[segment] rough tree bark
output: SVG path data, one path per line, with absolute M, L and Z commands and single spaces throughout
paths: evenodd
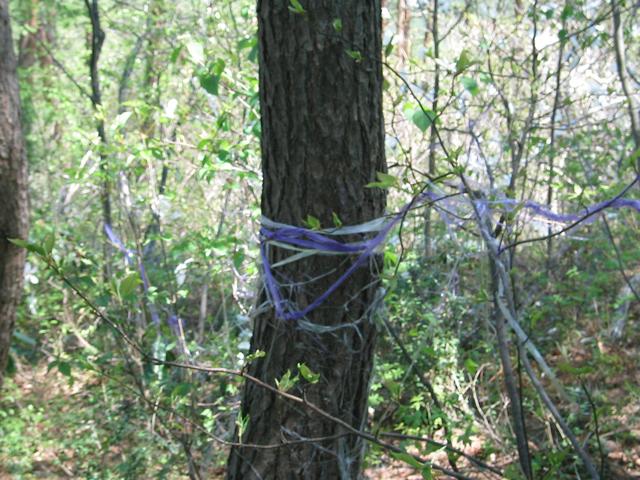
M 13 44 L 7 0 L 0 0 L 0 387 L 2 386 L 3 376 L 7 364 L 9 348 L 15 320 L 16 308 L 21 296 L 24 276 L 25 250 L 10 243 L 8 238 L 17 238 L 26 239 L 28 232 L 28 193 L 26 157 L 21 122 L 19 88 L 16 70 L 17 63 L 13 48 Z
M 364 186 L 375 179 L 377 171 L 385 171 L 382 100 L 381 37 L 380 1 L 340 0 L 303 1 L 304 13 L 291 12 L 289 0 L 262 0 L 258 2 L 263 179 L 262 214 L 275 221 L 300 226 L 309 214 L 319 218 L 324 226 L 333 226 L 332 215 L 335 211 L 345 225 L 362 223 L 384 214 L 385 192 Z M 368 268 L 362 268 L 306 320 L 310 326 L 343 327 L 327 333 L 313 333 L 300 322 L 278 320 L 272 310 L 255 318 L 251 351 L 262 350 L 267 355 L 249 364 L 249 373 L 273 385 L 288 370 L 295 374 L 300 361 L 322 376 L 318 384 L 298 384 L 293 391 L 357 428 L 365 427 L 368 395 L 376 333 L 371 311 L 376 297 L 376 275 Z M 338 436 L 344 433 L 339 426 L 247 382 L 244 388 L 241 413 L 249 421 L 240 441 L 247 444 L 278 444 L 291 440 L 330 437 L 322 441 L 297 444 L 276 449 L 232 448 L 228 464 L 228 479 L 358 479 L 364 446 L 356 436 Z M 287 290 L 290 299 L 303 309 L 345 270 L 344 258 L 320 255 L 287 265 L 284 275 L 296 282 L 331 273 L 301 290 Z M 271 252 L 272 262 L 287 256 L 280 249 Z

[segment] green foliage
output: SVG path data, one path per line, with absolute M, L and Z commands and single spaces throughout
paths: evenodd
M 245 360 L 246 364 L 248 364 L 253 361 L 260 358 L 264 358 L 266 356 L 266 352 L 260 350 L 256 350 L 255 352 L 247 356 Z
M 456 61 L 455 68 L 455 74 L 458 75 L 462 73 L 468 69 L 475 64 L 480 63 L 472 58 L 471 53 L 468 49 L 463 49 L 459 55 Z
M 200 71 L 198 76 L 201 86 L 209 93 L 213 95 L 218 95 L 219 84 L 225 67 L 225 63 L 223 59 L 219 59 L 209 65 L 208 69 Z
M 297 375 L 293 376 L 290 370 L 287 370 L 280 379 L 276 379 L 275 382 L 278 389 L 283 392 L 286 392 L 290 390 L 298 383 L 299 379 Z
M 478 84 L 476 80 L 470 77 L 462 76 L 460 80 L 465 89 L 474 96 L 480 93 L 479 85 Z
M 300 374 L 305 380 L 312 384 L 317 383 L 320 379 L 320 374 L 313 372 L 308 366 L 303 363 L 298 363 L 297 367 Z
M 365 188 L 376 188 L 387 189 L 398 186 L 398 179 L 394 176 L 387 173 L 381 172 L 376 172 L 377 180 L 379 181 L 368 183 Z
M 292 12 L 296 14 L 302 14 L 306 13 L 306 12 L 299 0 L 290 0 L 290 4 L 289 9 Z
M 363 59 L 362 54 L 360 51 L 356 50 L 346 50 L 347 55 L 353 59 L 358 63 L 360 63 Z
M 305 226 L 313 230 L 318 230 L 322 229 L 320 220 L 316 217 L 314 216 L 309 214 L 304 221 Z
M 11 2 L 15 36 L 21 46 L 20 83 L 30 171 L 32 215 L 30 238 L 11 241 L 28 252 L 24 293 L 10 354 L 14 376 L 6 380 L 0 406 L 0 475 L 29 479 L 54 471 L 76 478 L 182 478 L 191 454 L 204 479 L 225 462 L 227 454 L 210 436 L 232 440 L 232 425 L 241 439 L 251 419 L 236 412 L 243 380 L 201 374 L 154 364 L 134 350 L 96 314 L 95 306 L 142 349 L 160 360 L 196 363 L 231 369 L 249 369 L 269 352 L 249 352 L 260 274 L 256 241 L 260 212 L 260 114 L 257 33 L 253 2 L 136 2 L 125 4 L 99 0 L 107 40 L 99 62 L 103 105 L 95 112 L 89 99 L 86 37 L 89 24 L 83 2 Z M 425 186 L 452 196 L 429 211 L 413 209 L 369 267 L 382 270 L 384 303 L 373 317 L 380 332 L 369 402 L 372 414 L 365 429 L 431 437 L 472 447 L 487 462 L 513 461 L 515 451 L 495 339 L 495 313 L 485 250 L 468 206 L 456 211 L 461 174 L 492 201 L 500 199 L 513 175 L 515 190 L 508 195 L 546 205 L 548 188 L 552 189 L 552 211 L 581 212 L 585 206 L 612 198 L 633 178 L 640 150 L 634 145 L 618 78 L 592 72 L 615 72 L 607 7 L 570 1 L 560 6 L 537 4 L 520 13 L 494 2 L 471 4 L 455 1 L 440 9 L 440 43 L 434 47 L 432 16 L 412 11 L 408 57 L 398 47 L 397 18 L 388 18 L 383 43 L 387 171 L 365 186 L 388 191 L 387 212 L 395 212 Z M 618 443 L 626 458 L 637 458 L 632 435 L 618 432 L 638 424 L 638 413 L 629 409 L 640 397 L 633 379 L 637 357 L 636 300 L 620 293 L 640 262 L 637 215 L 620 209 L 607 215 L 620 259 L 599 220 L 554 238 L 550 259 L 544 242 L 516 247 L 511 266 L 521 324 L 565 386 L 584 384 L 592 393 L 601 436 Z M 535 478 L 566 479 L 585 476 L 569 444 L 560 435 L 525 377 L 522 386 Z M 581 388 L 568 388 L 570 399 L 559 408 L 592 454 L 598 452 L 593 407 Z M 514 206 L 499 245 L 546 234 L 549 226 Z M 324 370 L 301 363 L 275 381 L 282 393 L 324 387 Z M 112 189 L 112 226 L 132 260 L 102 235 L 101 188 L 106 182 Z M 628 12 L 622 11 L 629 72 L 638 70 L 634 47 L 639 42 Z M 624 340 L 611 347 L 607 333 L 630 298 L 631 304 Z M 339 59 L 372 69 L 356 44 L 338 44 Z M 346 20 L 331 12 L 323 38 L 335 41 L 345 35 Z M 315 4 L 293 0 L 286 2 L 293 21 L 306 22 Z M 431 479 L 431 467 L 406 452 L 390 456 Z M 560 45 L 564 51 L 553 143 L 550 134 Z M 443 447 L 427 443 L 397 442 L 426 459 Z M 327 226 L 342 227 L 341 212 L 318 212 Z M 373 468 L 388 457 L 372 445 L 367 462 Z M 522 478 L 516 461 L 504 469 L 506 478 Z M 304 221 L 308 229 L 321 230 L 321 221 L 310 214 Z M 105 120 L 107 143 L 99 141 L 96 120 Z M 29 63 L 28 39 L 46 43 L 47 49 L 36 47 Z M 531 52 L 534 18 L 537 23 L 537 60 Z M 138 261 L 142 262 L 150 286 L 144 286 Z M 503 210 L 492 204 L 494 224 Z M 632 461 L 617 466 L 632 471 Z M 512 171 L 521 150 L 519 171 Z

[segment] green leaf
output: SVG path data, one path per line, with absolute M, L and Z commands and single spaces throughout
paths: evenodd
M 472 375 L 476 373 L 478 369 L 479 365 L 473 359 L 469 358 L 467 358 L 464 363 L 465 367 Z
M 219 86 L 220 76 L 218 75 L 206 73 L 202 73 L 198 75 L 200 84 L 207 92 L 213 95 L 218 95 L 219 90 Z
M 567 3 L 564 7 L 561 13 L 561 20 L 565 21 L 566 20 L 574 15 L 574 8 L 571 4 Z
M 357 62 L 361 62 L 363 58 L 361 52 L 356 50 L 346 50 L 347 55 L 348 55 L 352 58 Z
M 479 62 L 472 60 L 469 50 L 463 49 L 458 58 L 456 62 L 456 70 L 455 74 L 457 75 L 461 73 L 467 69 L 471 66 Z
M 239 49 L 252 48 L 256 46 L 257 42 L 257 37 L 254 35 L 239 40 L 237 44 L 238 48 Z
M 558 33 L 558 37 L 561 42 L 563 43 L 567 41 L 569 37 L 569 34 L 567 30 L 565 29 L 561 29 Z
M 203 418 L 203 425 L 205 429 L 209 432 L 213 432 L 213 431 L 215 424 L 215 417 L 213 411 L 208 408 L 203 410 L 201 414 Z
M 19 247 L 23 248 L 28 249 L 29 242 L 25 240 L 14 238 L 10 238 L 7 240 L 13 244 Z
M 397 460 L 404 462 L 413 467 L 417 469 L 422 470 L 426 465 L 419 461 L 411 455 L 405 452 L 391 452 L 391 456 Z
M 640 158 L 640 148 L 637 148 L 629 157 L 626 162 L 630 165 L 634 165 L 635 164 L 637 159 Z
M 557 366 L 558 370 L 565 373 L 575 376 L 580 376 L 587 375 L 593 372 L 594 370 L 593 366 L 588 365 L 578 366 L 574 366 L 567 362 L 560 362 Z
M 297 14 L 304 14 L 305 10 L 301 4 L 299 0 L 290 0 L 290 3 L 289 10 Z
M 397 264 L 399 259 L 397 254 L 393 251 L 389 250 L 385 250 L 384 255 L 384 264 L 385 268 L 389 268 L 390 269 L 394 268 Z
M 318 382 L 320 378 L 320 374 L 313 372 L 306 364 L 302 363 L 298 363 L 297 366 L 300 373 L 304 379 L 310 383 L 314 384 Z
M 289 390 L 295 386 L 298 381 L 298 376 L 292 376 L 291 371 L 287 370 L 280 380 L 276 379 L 275 382 L 277 387 L 279 391 L 285 392 Z
M 343 224 L 343 223 L 339 217 L 335 212 L 332 212 L 332 219 L 335 227 L 340 228 Z
M 333 20 L 332 25 L 335 31 L 338 32 L 338 33 L 342 31 L 343 26 L 342 21 L 340 18 L 337 18 Z
M 425 464 L 421 471 L 422 476 L 424 480 L 432 480 L 433 478 L 431 465 L 429 464 Z
M 449 153 L 449 158 L 452 160 L 457 160 L 464 151 L 465 151 L 463 146 L 459 146 L 452 149 Z M 465 173 L 465 170 L 463 166 L 456 166 L 453 170 L 456 175 L 461 175 Z
M 244 261 L 245 257 L 245 253 L 242 251 L 238 251 L 233 254 L 233 262 L 234 266 L 236 269 L 240 269 Z
M 436 452 L 441 451 L 445 449 L 445 447 L 438 445 L 434 443 L 428 443 L 420 452 L 424 455 L 429 455 Z
M 470 92 L 473 96 L 477 95 L 480 91 L 479 86 L 476 80 L 470 77 L 463 76 L 460 80 L 465 89 Z
M 312 230 L 320 230 L 321 228 L 321 223 L 319 219 L 314 216 L 309 214 L 305 220 L 304 221 L 305 225 Z
M 201 86 L 209 93 L 213 95 L 218 95 L 219 89 L 219 85 L 221 77 L 226 65 L 222 59 L 219 59 L 214 62 L 209 64 L 208 68 L 199 72 L 198 76 Z
M 46 257 L 47 255 L 46 251 L 42 246 L 20 239 L 11 239 L 10 237 L 9 241 L 15 245 L 19 247 L 24 248 L 28 251 Z
M 376 188 L 387 189 L 398 185 L 398 180 L 395 176 L 382 172 L 376 172 L 376 177 L 377 175 L 378 181 L 376 182 L 372 182 L 366 185 L 366 188 Z
M 214 74 L 220 76 L 223 72 L 226 66 L 226 63 L 221 59 L 217 59 L 210 67 L 210 71 Z
M 385 47 L 384 52 L 384 56 L 386 57 L 390 56 L 394 48 L 394 46 L 392 42 L 393 38 L 393 36 L 389 41 Z
M 245 364 L 247 364 L 256 359 L 262 358 L 266 356 L 266 352 L 265 352 L 261 350 L 256 350 L 256 351 L 246 356 L 245 360 Z
M 238 431 L 238 437 L 241 441 L 242 440 L 244 432 L 245 432 L 249 423 L 250 417 L 249 415 L 243 416 L 241 412 L 239 412 L 236 418 L 236 424 Z
M 57 368 L 59 372 L 68 377 L 71 377 L 71 367 L 70 363 L 62 361 L 58 361 L 57 364 Z
M 127 297 L 133 293 L 138 285 L 142 283 L 142 281 L 138 272 L 135 272 L 130 274 L 120 281 L 118 291 L 121 297 Z
M 55 234 L 53 233 L 48 233 L 44 240 L 42 247 L 46 254 L 50 255 L 53 249 L 55 241 Z
M 173 49 L 173 50 L 170 55 L 170 62 L 174 64 L 175 64 L 179 57 L 183 47 L 183 45 L 180 45 Z
M 428 109 L 423 110 L 419 108 L 415 110 L 411 118 L 412 122 L 424 133 L 431 125 L 436 118 L 435 114 L 432 110 Z

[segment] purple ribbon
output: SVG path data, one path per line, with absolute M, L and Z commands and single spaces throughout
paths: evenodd
M 534 214 L 553 222 L 562 223 L 573 223 L 577 222 L 584 223 L 592 223 L 596 218 L 596 214 L 606 209 L 632 208 L 640 213 L 640 200 L 636 199 L 618 198 L 614 198 L 585 207 L 584 212 L 579 214 L 561 214 L 554 212 L 543 206 L 535 202 L 529 201 L 522 203 L 512 199 L 503 199 L 494 201 L 478 200 L 477 204 L 480 212 L 486 211 L 492 203 L 514 209 L 521 205 L 523 209 L 530 211 Z
M 260 245 L 260 251 L 263 264 L 265 284 L 278 318 L 285 320 L 297 320 L 304 317 L 319 306 L 352 275 L 354 271 L 364 264 L 384 242 L 389 233 L 405 216 L 411 208 L 436 195 L 430 192 L 426 192 L 417 196 L 390 219 L 387 223 L 372 239 L 348 243 L 339 242 L 317 232 L 301 227 L 288 227 L 272 230 L 262 227 L 260 231 L 261 240 Z M 271 264 L 268 258 L 267 245 L 270 241 L 274 241 L 325 252 L 353 254 L 360 254 L 357 258 L 341 276 L 320 295 L 302 310 L 287 310 L 288 302 L 283 299 L 278 285 L 273 275 Z
M 401 221 L 412 208 L 419 206 L 428 201 L 434 203 L 449 197 L 445 195 L 438 195 L 432 192 L 423 192 L 415 197 L 389 220 L 387 224 L 371 239 L 347 243 L 341 242 L 315 231 L 306 228 L 291 226 L 272 228 L 260 227 L 260 254 L 263 265 L 263 274 L 267 292 L 274 307 L 278 318 L 285 320 L 299 320 L 317 308 L 351 276 L 355 270 L 363 265 L 385 241 L 391 230 Z M 359 255 L 343 274 L 320 295 L 302 310 L 293 309 L 288 301 L 283 298 L 278 284 L 274 276 L 272 266 L 269 260 L 268 244 L 274 242 L 322 252 Z M 520 203 L 512 199 L 504 199 L 490 202 L 485 200 L 477 201 L 477 208 L 481 211 L 488 209 L 490 203 L 515 208 L 519 206 L 553 222 L 565 223 L 578 222 L 582 219 L 593 222 L 597 213 L 608 208 L 632 208 L 640 213 L 640 200 L 616 197 L 587 207 L 583 214 L 558 214 L 532 201 Z M 635 183 L 640 180 L 640 175 L 624 190 L 623 194 Z

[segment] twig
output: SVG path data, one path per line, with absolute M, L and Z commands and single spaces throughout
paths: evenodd
M 77 82 L 73 76 L 59 60 L 55 57 L 53 53 L 48 47 L 44 41 L 37 39 L 41 46 L 47 53 L 56 67 L 61 70 L 64 75 L 68 78 L 79 91 L 83 96 L 85 96 L 89 99 L 91 99 L 91 95 L 81 84 Z
M 595 468 L 592 460 L 588 453 L 584 450 L 571 430 L 559 412 L 556 406 L 549 396 L 544 387 L 536 375 L 530 362 L 527 355 L 525 354 L 521 356 L 523 365 L 537 393 L 558 424 L 565 435 L 569 440 L 578 456 L 579 456 L 590 475 L 593 480 L 599 480 L 600 476 Z M 498 296 L 498 306 L 504 318 L 517 323 L 515 310 L 514 306 L 510 303 L 510 299 L 507 295 L 507 304 Z M 500 280 L 504 286 L 508 285 L 509 279 L 503 266 L 499 270 L 500 276 Z M 496 254 L 495 241 L 494 248 L 490 248 L 489 252 L 499 267 L 502 263 Z
M 559 230 L 552 233 L 553 234 L 537 237 L 516 241 L 510 244 L 508 244 L 500 248 L 498 253 L 500 254 L 505 251 L 516 247 L 523 244 L 538 242 L 543 241 L 549 238 L 558 236 L 572 229 L 585 221 L 591 217 L 603 211 L 625 195 L 634 185 L 640 181 L 640 174 L 620 192 L 616 196 L 605 202 L 597 208 L 592 211 L 587 213 L 575 221 Z
M 432 463 L 418 455 L 407 452 L 401 448 L 381 440 L 372 434 L 358 429 L 341 419 L 334 416 L 307 400 L 304 396 L 300 397 L 281 390 L 245 372 L 244 369 L 236 370 L 220 367 L 209 367 L 200 365 L 161 360 L 149 354 L 123 331 L 120 327 L 103 312 L 72 282 L 66 277 L 49 254 L 41 257 L 57 276 L 82 299 L 92 312 L 114 330 L 121 338 L 147 361 L 157 365 L 172 367 L 212 374 L 218 374 L 234 376 L 247 380 L 287 400 L 303 405 L 321 416 L 342 427 L 350 434 L 356 435 L 389 451 L 406 454 L 410 456 L 419 462 L 445 474 L 452 478 L 463 480 L 472 480 L 470 477 L 447 469 Z M 249 446 L 242 443 L 243 448 Z
M 604 479 L 605 457 L 602 446 L 600 437 L 599 424 L 597 410 L 596 406 L 591 395 L 589 391 L 583 382 L 581 385 L 589 403 L 591 409 L 594 422 L 594 426 L 597 444 L 600 457 L 600 474 Z
M 503 472 L 499 469 L 484 462 L 473 456 L 467 454 L 463 451 L 444 443 L 434 440 L 430 438 L 413 435 L 404 434 L 392 432 L 380 432 L 378 436 L 391 438 L 412 440 L 435 445 L 457 454 L 467 459 L 473 463 L 483 468 L 493 472 L 501 476 Z

